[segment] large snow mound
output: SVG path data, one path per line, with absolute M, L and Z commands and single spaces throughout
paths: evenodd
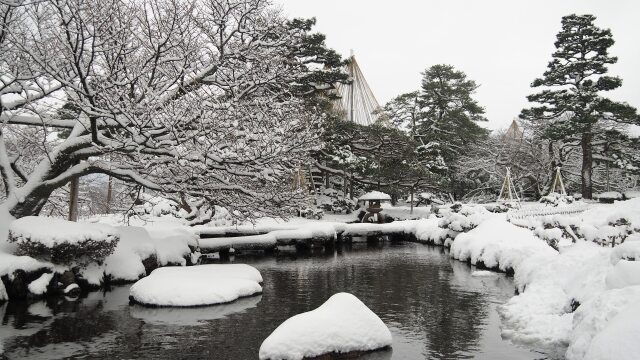
M 120 236 L 120 240 L 113 254 L 106 258 L 104 266 L 104 273 L 112 278 L 112 280 L 125 281 L 135 281 L 146 275 L 145 268 L 142 261 L 148 258 L 156 255 L 156 249 L 147 231 L 143 227 L 129 226 L 119 226 L 117 229 Z
M 505 217 L 492 217 L 482 222 L 478 227 L 467 233 L 463 233 L 457 236 L 451 247 L 451 256 L 462 261 L 470 261 L 473 265 L 482 262 L 487 268 L 498 268 L 503 271 L 510 269 L 515 269 L 526 259 L 534 255 L 546 255 L 551 256 L 558 253 L 543 241 L 535 237 L 531 231 L 516 226 L 506 221 Z
M 584 360 L 607 360 L 611 359 L 622 360 L 636 360 L 640 354 L 640 321 L 640 308 L 637 303 L 626 307 L 614 318 L 610 322 L 599 334 L 595 336 L 586 353 Z
M 117 231 L 114 227 L 105 224 L 74 222 L 53 218 L 34 216 L 28 216 L 13 221 L 10 226 L 9 230 L 11 235 L 17 242 L 24 241 L 37 242 L 49 248 L 64 243 L 74 244 L 84 242 L 89 240 L 111 242 L 118 240 Z
M 623 313 L 625 308 L 630 307 L 637 307 L 640 302 L 640 286 L 631 286 L 626 288 L 609 290 L 601 293 L 593 298 L 580 305 L 573 315 L 573 330 L 570 339 L 570 344 L 567 350 L 566 355 L 567 359 L 572 360 L 580 360 L 585 358 L 585 354 L 589 351 L 590 345 L 594 343 L 594 339 L 598 337 Z M 637 337 L 632 337 L 625 340 L 623 334 L 618 334 L 618 341 L 624 342 L 630 339 L 637 343 Z M 612 357 L 594 357 L 600 359 L 618 359 L 618 357 L 610 356 Z M 640 323 L 640 319 L 636 313 L 635 321 Z M 634 354 L 640 353 L 637 349 Z
M 261 293 L 262 289 L 259 283 L 263 280 L 258 270 L 250 266 L 242 264 L 212 264 L 187 267 L 167 267 L 156 269 L 148 276 L 136 282 L 130 289 L 130 301 L 149 306 L 173 306 L 178 307 L 201 306 L 232 302 L 239 298 Z
M 329 298 L 324 304 L 314 310 L 293 316 L 277 327 L 271 335 L 262 344 L 259 351 L 259 359 L 285 359 L 290 360 L 317 356 L 334 352 L 339 353 L 344 353 L 356 351 L 370 351 L 390 346 L 392 342 L 391 333 L 383 321 L 355 296 L 347 293 L 338 293 Z

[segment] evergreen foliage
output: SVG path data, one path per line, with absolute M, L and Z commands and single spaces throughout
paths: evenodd
M 627 104 L 613 101 L 600 95 L 601 92 L 612 90 L 622 86 L 622 80 L 618 77 L 606 75 L 608 65 L 616 63 L 618 58 L 609 55 L 608 50 L 614 43 L 610 29 L 601 29 L 594 24 L 595 16 L 571 14 L 562 18 L 562 30 L 557 34 L 556 49 L 542 78 L 535 79 L 530 86 L 543 89 L 527 97 L 529 101 L 540 104 L 523 110 L 521 114 L 522 118 L 534 121 L 545 121 L 550 123 L 545 132 L 546 137 L 553 140 L 572 141 L 579 141 L 582 151 L 581 191 L 584 198 L 592 198 L 592 172 L 593 168 L 594 142 L 601 134 L 602 129 L 616 123 L 640 124 L 640 120 L 635 109 Z

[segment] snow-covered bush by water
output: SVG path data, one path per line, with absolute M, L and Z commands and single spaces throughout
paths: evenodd
M 259 351 L 259 359 L 264 360 L 269 359 L 296 360 L 333 353 L 346 353 L 358 351 L 370 351 L 390 346 L 392 342 L 391 333 L 383 321 L 355 296 L 347 293 L 338 293 L 329 298 L 324 304 L 314 310 L 293 316 L 276 328 L 271 335 L 264 340 Z
M 56 264 L 72 265 L 70 264 L 86 265 L 93 262 L 99 264 L 114 251 L 119 239 L 117 230 L 107 224 L 80 223 L 51 218 L 30 216 L 15 220 L 11 224 L 9 230 L 8 241 L 17 245 L 15 255 L 26 255 Z
M 481 264 L 488 268 L 494 268 L 504 271 L 517 270 L 517 266 L 526 258 L 539 254 L 552 255 L 556 252 L 544 242 L 534 236 L 532 232 L 526 229 L 518 227 L 510 223 L 502 216 L 494 216 L 483 222 L 477 227 L 467 233 L 463 233 L 457 236 L 451 247 L 451 257 L 463 261 L 468 261 L 474 264 Z

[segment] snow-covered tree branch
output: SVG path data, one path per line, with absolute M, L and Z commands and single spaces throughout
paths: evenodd
M 26 131 L 37 131 L 39 147 L 29 156 L 29 166 L 21 165 L 18 147 L 0 146 L 0 168 L 6 193 L 4 206 L 15 217 L 38 214 L 52 192 L 75 178 L 95 173 L 105 174 L 165 193 L 182 193 L 222 205 L 239 216 L 251 217 L 254 213 L 280 214 L 306 195 L 288 188 L 291 170 L 300 163 L 308 162 L 309 151 L 318 147 L 320 115 L 308 107 L 300 97 L 301 84 L 316 72 L 309 63 L 322 64 L 325 59 L 311 59 L 300 51 L 309 37 L 310 23 L 288 21 L 263 0 L 154 0 L 145 2 L 82 0 L 54 0 L 0 5 L 5 16 L 0 41 L 0 90 L 3 145 L 6 131 L 18 145 Z M 323 88 L 320 81 L 304 93 Z

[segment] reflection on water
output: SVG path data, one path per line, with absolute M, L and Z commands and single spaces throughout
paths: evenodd
M 232 314 L 242 312 L 247 309 L 256 307 L 263 296 L 258 295 L 246 298 L 243 298 L 231 303 L 214 306 L 181 309 L 179 308 L 150 308 L 138 305 L 132 305 L 130 309 L 130 314 L 133 318 L 140 319 L 149 324 L 193 326 L 206 324 L 208 320 L 220 319 Z
M 255 359 L 261 342 L 283 321 L 296 314 L 314 309 L 335 293 L 343 291 L 354 293 L 392 329 L 393 349 L 364 355 L 362 359 L 544 359 L 541 354 L 519 348 L 500 338 L 500 321 L 495 308 L 513 295 L 513 281 L 501 275 L 489 278 L 473 278 L 469 265 L 451 260 L 442 249 L 413 244 L 383 245 L 353 244 L 328 253 L 322 251 L 303 255 L 292 253 L 276 257 L 245 257 L 232 260 L 251 264 L 260 270 L 264 279 L 264 290 L 262 295 L 219 306 L 185 309 L 152 309 L 128 305 L 128 286 L 118 287 L 108 292 L 94 292 L 77 301 L 52 300 L 33 303 L 13 302 L 0 306 L 0 348 L 8 359 L 19 358 L 48 359 L 72 357 L 113 358 L 170 358 Z

